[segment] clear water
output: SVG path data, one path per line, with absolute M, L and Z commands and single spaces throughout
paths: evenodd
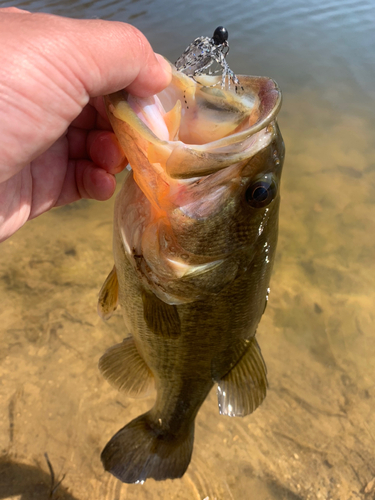
M 375 312 L 375 129 L 373 117 L 375 109 L 375 5 L 373 1 L 317 0 L 227 1 L 183 2 L 174 0 L 93 1 L 38 1 L 10 3 L 34 11 L 43 11 L 75 17 L 115 19 L 132 23 L 146 34 L 156 50 L 174 61 L 194 37 L 211 34 L 218 24 L 228 27 L 231 46 L 229 62 L 235 73 L 271 75 L 284 91 L 284 102 L 279 121 L 288 151 L 283 173 L 279 247 L 271 286 L 270 304 L 259 328 L 259 339 L 269 372 L 270 389 L 265 402 L 251 417 L 232 419 L 219 416 L 214 391 L 206 401 L 197 418 L 195 446 L 191 467 L 181 480 L 157 483 L 150 479 L 143 485 L 123 485 L 102 470 L 99 455 L 104 444 L 121 426 L 150 407 L 151 400 L 130 400 L 109 387 L 97 371 L 97 361 L 106 348 L 122 339 L 124 328 L 119 314 L 105 324 L 96 315 L 97 293 L 112 265 L 111 242 L 113 200 L 105 203 L 86 201 L 55 210 L 31 222 L 0 247 L 0 413 L 0 497 L 23 500 L 52 498 L 86 500 L 155 499 L 350 500 L 375 498 Z M 55 473 L 54 490 L 45 452 Z

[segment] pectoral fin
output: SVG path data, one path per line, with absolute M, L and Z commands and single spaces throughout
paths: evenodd
M 164 302 L 151 292 L 143 292 L 142 297 L 144 309 L 144 317 L 147 324 L 151 331 L 158 335 L 166 337 L 175 337 L 180 334 L 181 328 L 180 320 L 176 306 L 168 304 Z
M 98 303 L 97 310 L 99 315 L 102 319 L 106 320 L 110 318 L 117 307 L 118 303 L 118 282 L 116 270 L 115 265 L 112 270 L 109 274 L 104 283 L 99 293 Z
M 132 337 L 127 337 L 122 343 L 114 345 L 106 351 L 99 361 L 99 368 L 102 374 L 112 386 L 132 397 L 146 397 L 151 393 L 154 387 L 154 381 L 152 373 L 139 353 Z
M 237 363 L 218 383 L 217 395 L 220 414 L 231 416 L 244 416 L 250 414 L 261 404 L 265 397 L 268 384 L 266 373 L 266 366 L 261 353 L 259 345 L 254 337 L 246 351 Z

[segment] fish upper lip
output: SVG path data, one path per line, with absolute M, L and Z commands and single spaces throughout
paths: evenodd
M 142 121 L 135 113 L 132 119 L 133 125 L 136 125 L 142 135 L 147 135 L 147 140 L 154 144 L 174 147 L 178 144 L 183 145 L 186 149 L 191 149 L 197 152 L 222 148 L 230 144 L 239 143 L 264 128 L 275 118 L 279 111 L 282 103 L 282 94 L 276 82 L 270 78 L 262 77 L 248 77 L 244 75 L 239 75 L 245 82 L 249 79 L 253 79 L 258 82 L 259 90 L 259 94 L 262 104 L 262 115 L 260 119 L 246 130 L 234 133 L 226 137 L 200 144 L 194 144 L 186 143 L 180 140 L 169 140 L 161 139 L 146 125 Z M 124 91 L 120 91 L 106 97 L 108 106 L 110 107 L 113 114 L 124 121 L 128 121 L 131 108 L 127 102 L 128 93 Z M 190 81 L 190 85 L 197 85 L 190 78 L 177 72 L 171 63 L 173 75 L 178 74 L 178 78 L 185 78 Z M 116 108 L 121 101 L 126 108 L 125 113 L 118 112 Z

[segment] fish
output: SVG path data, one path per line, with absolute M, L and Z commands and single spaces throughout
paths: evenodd
M 219 414 L 230 416 L 245 416 L 254 411 L 265 398 L 268 384 L 266 367 L 256 337 L 256 330 L 268 300 L 270 278 L 277 240 L 280 196 L 280 179 L 285 149 L 276 118 L 281 105 L 281 91 L 271 78 L 238 75 L 243 90 L 221 87 L 221 77 L 201 75 L 199 83 L 172 66 L 172 83 L 164 90 L 153 97 L 139 98 L 122 91 L 106 96 L 105 101 L 109 119 L 131 167 L 128 171 L 115 203 L 113 241 L 114 266 L 99 293 L 98 310 L 100 316 L 107 321 L 120 303 L 125 326 L 124 340 L 108 349 L 99 361 L 99 369 L 109 383 L 130 397 L 141 397 L 156 394 L 154 406 L 119 430 L 104 447 L 101 458 L 104 468 L 124 483 L 142 483 L 148 479 L 160 480 L 181 478 L 189 466 L 193 450 L 195 417 L 213 387 L 217 385 Z

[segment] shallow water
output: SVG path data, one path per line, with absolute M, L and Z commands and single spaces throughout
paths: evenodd
M 21 7 L 77 17 L 100 17 L 132 22 L 146 34 L 157 51 L 174 61 L 194 37 L 209 34 L 221 23 L 228 28 L 231 50 L 228 60 L 235 73 L 271 75 L 285 92 L 279 123 L 288 149 L 283 174 L 279 245 L 272 281 L 269 305 L 257 331 L 268 370 L 270 388 L 266 400 L 254 414 L 242 419 L 219 416 L 214 390 L 198 413 L 193 461 L 183 479 L 159 483 L 149 480 L 143 485 L 123 485 L 102 470 L 100 450 L 117 429 L 151 406 L 152 400 L 132 400 L 116 392 L 102 378 L 96 366 L 100 355 L 111 345 L 120 341 L 125 333 L 120 313 L 104 324 L 96 314 L 97 293 L 112 265 L 111 242 L 113 200 L 106 203 L 85 201 L 53 211 L 33 221 L 1 245 L 0 266 L 1 379 L 0 400 L 0 499 L 45 499 L 61 479 L 51 498 L 85 500 L 153 499 L 350 500 L 375 498 L 375 346 L 374 325 L 375 277 L 375 155 L 374 139 L 375 79 L 374 2 L 370 1 L 303 1 L 239 2 L 180 2 L 141 0 L 128 2 L 82 1 L 62 2 L 11 2 Z M 54 487 L 45 452 L 55 473 Z

